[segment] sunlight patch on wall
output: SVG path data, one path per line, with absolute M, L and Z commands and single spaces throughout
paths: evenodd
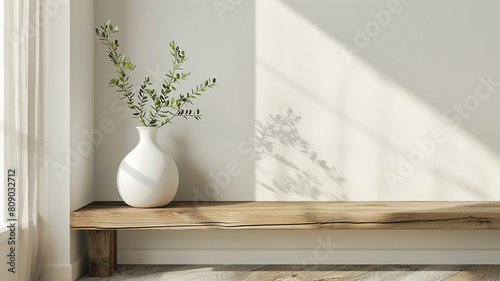
M 500 162 L 497 156 L 472 136 L 459 128 L 453 128 L 443 117 L 443 113 L 436 111 L 413 94 L 355 55 L 346 60 L 344 46 L 281 1 L 276 0 L 256 1 L 256 130 L 258 159 L 256 163 L 256 200 L 500 200 Z

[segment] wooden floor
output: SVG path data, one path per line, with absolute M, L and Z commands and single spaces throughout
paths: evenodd
M 85 281 L 124 280 L 130 281 L 163 280 L 189 281 L 201 280 L 205 281 L 212 280 L 253 280 L 257 281 L 274 280 L 287 281 L 310 280 L 341 280 L 352 281 L 371 280 L 375 281 L 379 280 L 390 281 L 395 280 L 416 281 L 420 280 L 433 281 L 441 280 L 456 281 L 480 281 L 487 280 L 496 281 L 500 280 L 500 265 L 316 265 L 312 266 L 296 265 L 119 265 L 117 270 L 112 277 L 89 277 L 85 274 L 76 281 Z

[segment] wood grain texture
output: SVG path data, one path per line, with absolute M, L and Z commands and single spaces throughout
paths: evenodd
M 206 280 L 281 280 L 285 281 L 312 280 L 347 280 L 352 277 L 354 281 L 361 276 L 363 276 L 371 270 L 376 271 L 382 266 L 378 265 L 365 265 L 361 266 L 355 265 L 314 265 L 267 265 L 246 271 L 246 266 L 238 265 L 233 265 L 230 271 L 224 268 L 226 271 Z
M 163 208 L 133 208 L 122 202 L 95 202 L 71 213 L 71 228 L 85 230 L 113 229 L 122 230 L 145 229 L 265 229 L 283 230 L 334 229 L 430 229 L 434 230 L 443 229 L 453 230 L 482 229 L 500 229 L 500 202 L 478 202 L 470 201 L 464 202 L 440 201 L 386 202 L 348 202 L 344 201 L 328 202 L 321 201 L 287 202 L 204 202 L 200 203 L 186 202 L 173 202 Z
M 304 280 L 315 281 L 339 280 L 348 281 L 381 281 L 414 281 L 418 280 L 433 281 L 490 281 L 500 280 L 500 265 L 495 265 L 120 265 L 117 271 L 112 277 L 104 278 L 92 278 L 85 274 L 76 281 L 103 281 L 107 280 L 150 281 L 166 280 L 171 281 L 184 281 L 188 280 L 207 281 L 240 281 L 244 280 L 261 281 L 273 280 L 288 281 L 300 281 Z
M 103 277 L 112 275 L 117 268 L 117 230 L 91 230 L 89 233 L 89 276 L 94 277 Z
M 471 280 L 492 281 L 496 281 L 500 280 L 500 265 L 476 265 L 470 267 L 466 270 L 463 270 L 447 280 L 452 281 L 466 281 Z
M 470 267 L 469 265 L 380 265 L 374 270 L 368 270 L 359 276 L 351 276 L 341 280 L 348 281 L 359 281 L 382 280 L 399 280 L 403 281 L 420 280 L 435 281 L 442 280 L 446 280 L 463 270 L 464 270 Z

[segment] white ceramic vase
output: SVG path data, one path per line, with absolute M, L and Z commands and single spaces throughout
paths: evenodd
M 157 143 L 156 137 L 159 127 L 137 127 L 139 134 L 139 142 L 135 148 L 123 159 L 119 167 L 117 175 L 117 184 L 119 193 L 126 204 L 135 207 L 159 207 L 164 206 L 171 202 L 177 192 L 179 180 L 179 176 L 177 167 L 174 161 Z

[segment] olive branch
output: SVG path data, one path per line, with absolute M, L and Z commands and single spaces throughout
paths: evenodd
M 108 55 L 111 61 L 116 68 L 117 77 L 111 79 L 109 83 L 109 87 L 115 87 L 117 92 L 123 93 L 121 99 L 126 99 L 128 107 L 135 112 L 133 114 L 145 127 L 161 127 L 169 123 L 176 117 L 181 116 L 186 119 L 191 118 L 198 120 L 202 117 L 199 109 L 194 110 L 183 108 L 187 104 L 193 105 L 193 100 L 203 92 L 215 86 L 216 79 L 209 78 L 205 81 L 189 91 L 186 95 L 180 94 L 177 98 L 168 96 L 174 91 L 177 91 L 175 84 L 187 79 L 191 72 L 187 72 L 181 67 L 186 60 L 185 52 L 178 47 L 174 41 L 170 42 L 172 68 L 165 75 L 161 90 L 159 91 L 151 87 L 150 77 L 145 77 L 141 85 L 137 94 L 133 90 L 133 86 L 129 81 L 129 76 L 126 71 L 132 71 L 137 67 L 130 60 L 130 58 L 118 53 L 119 41 L 110 39 L 111 35 L 118 32 L 118 26 L 113 26 L 108 19 L 105 24 L 95 29 L 95 34 L 104 45 L 107 46 Z

